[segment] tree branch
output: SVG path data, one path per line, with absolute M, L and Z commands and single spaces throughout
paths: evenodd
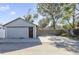
M 78 12 L 79 10 L 79 9 L 75 8 Z
M 69 21 L 70 20 L 67 20 L 70 26 L 73 28 L 73 27 Z
M 75 16 L 79 15 L 79 14 L 78 12 Z

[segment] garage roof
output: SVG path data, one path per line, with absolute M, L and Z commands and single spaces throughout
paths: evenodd
M 25 20 L 24 19 L 19 17 L 20 18 L 17 18 L 3 25 L 4 26 L 5 26 L 17 20 L 22 19 L 23 20 L 26 22 L 26 20 Z M 36 26 L 36 24 L 34 24 L 31 22 L 27 21 L 27 22 Z

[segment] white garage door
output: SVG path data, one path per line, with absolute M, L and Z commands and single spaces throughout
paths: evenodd
M 17 38 L 22 39 L 27 38 L 27 34 L 28 34 L 27 28 L 7 28 L 7 36 L 6 34 L 7 38 Z

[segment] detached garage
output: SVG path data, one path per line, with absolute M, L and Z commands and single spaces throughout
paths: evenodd
M 12 39 L 21 39 L 32 38 L 36 38 L 36 25 L 24 20 L 25 19 L 19 18 L 16 19 L 4 25 L 5 31 L 5 38 Z

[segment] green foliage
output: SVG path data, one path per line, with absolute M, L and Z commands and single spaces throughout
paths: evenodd
M 76 7 L 77 4 L 73 3 L 39 3 L 37 6 L 38 13 L 39 13 L 44 16 L 50 18 L 48 19 L 53 20 L 52 23 L 54 29 L 56 29 L 56 25 L 58 20 L 59 20 L 61 17 L 62 21 L 60 19 L 61 23 L 65 24 L 65 20 L 67 23 L 68 27 L 65 28 L 75 28 L 76 26 L 76 24 L 77 18 L 79 18 L 79 17 L 77 17 L 76 19 L 76 15 L 78 16 L 78 15 L 79 15 L 78 13 L 77 15 L 76 12 L 75 13 L 76 10 L 79 11 Z M 72 18 L 72 22 L 71 20 Z
M 71 3 L 73 4 L 71 4 L 67 3 L 69 4 L 64 4 L 63 7 L 63 15 L 62 20 L 64 20 L 68 22 L 70 28 L 75 28 L 75 14 L 76 4 Z M 74 21 L 70 22 L 71 18 L 73 20 Z
M 39 27 L 44 28 L 48 25 L 49 21 L 47 18 L 44 18 L 42 19 L 38 22 L 39 26 Z
M 31 22 L 33 17 L 30 13 L 29 15 L 25 16 L 24 17 L 26 21 L 30 21 Z
M 70 29 L 71 28 L 69 24 L 67 24 L 62 26 L 64 27 L 62 28 L 66 29 Z
M 38 14 L 37 13 L 35 14 L 30 13 L 31 11 L 31 9 L 29 9 L 28 12 L 28 14 L 23 16 L 24 17 L 26 21 L 33 22 L 34 20 L 38 18 Z
M 62 10 L 62 4 L 54 3 L 39 3 L 37 7 L 38 11 L 41 15 L 45 16 L 54 21 L 52 22 L 53 24 L 54 29 L 56 29 L 55 26 L 56 28 L 56 23 L 58 20 L 62 15 L 61 12 L 62 14 L 61 8 Z
M 65 15 L 67 19 L 68 18 L 72 16 L 73 14 L 74 9 L 73 4 L 65 4 L 63 7 L 64 17 Z
M 34 14 L 33 18 L 36 19 L 34 18 L 38 18 L 38 14 Z

